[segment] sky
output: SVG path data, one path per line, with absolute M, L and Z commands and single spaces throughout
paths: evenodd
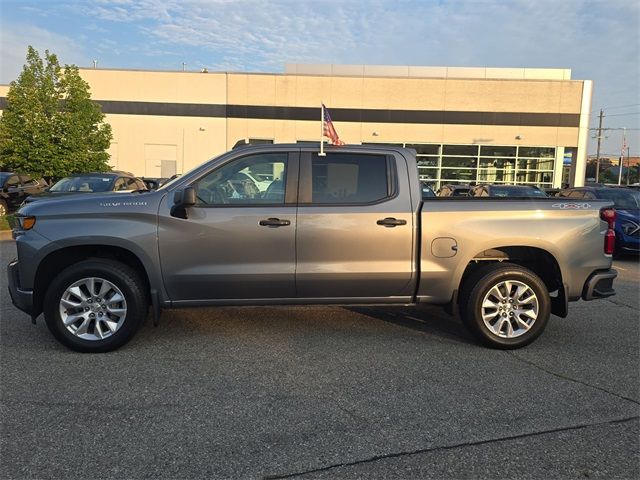
M 182 70 L 184 61 L 188 70 L 284 72 L 284 63 L 322 63 L 441 66 L 571 68 L 573 79 L 594 80 L 591 126 L 597 128 L 599 109 L 604 109 L 606 130 L 602 154 L 619 155 L 622 143 L 622 127 L 627 127 L 627 142 L 633 155 L 640 155 L 640 0 L 349 0 L 54 0 L 0 0 L 0 85 L 16 79 L 24 62 L 27 45 L 56 53 L 61 62 L 89 68 L 95 59 L 99 68 Z M 591 139 L 589 152 L 595 152 L 596 141 Z

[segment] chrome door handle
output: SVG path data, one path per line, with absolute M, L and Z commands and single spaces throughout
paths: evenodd
M 275 227 L 288 226 L 292 223 L 288 220 L 284 219 L 283 220 L 276 218 L 267 218 L 269 219 L 259 221 L 259 225 L 262 226 Z
M 390 217 L 389 217 L 376 221 L 377 225 L 379 225 L 384 226 L 388 228 L 391 228 L 396 226 L 405 225 L 407 224 L 407 221 L 403 219 L 398 219 Z

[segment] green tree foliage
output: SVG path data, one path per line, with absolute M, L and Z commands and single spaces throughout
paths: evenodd
M 45 177 L 60 177 L 72 173 L 109 170 L 107 153 L 112 137 L 111 126 L 105 122 L 100 106 L 91 100 L 88 84 L 81 78 L 77 67 L 69 64 L 61 68 L 55 55 L 45 51 L 44 60 L 33 47 L 29 46 L 25 65 L 17 80 L 11 82 L 7 98 L 7 105 L 0 119 L 0 165 L 7 169 Z

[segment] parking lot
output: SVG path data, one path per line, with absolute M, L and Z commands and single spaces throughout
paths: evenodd
M 638 478 L 639 438 L 640 267 L 637 259 L 616 260 L 618 295 L 605 301 L 573 303 L 568 319 L 553 317 L 544 335 L 526 349 L 508 352 L 484 349 L 470 339 L 459 322 L 434 307 L 422 309 L 313 307 L 279 308 L 216 308 L 166 311 L 158 328 L 148 321 L 131 343 L 114 353 L 84 356 L 65 349 L 54 340 L 40 318 L 35 326 L 9 302 L 4 272 L 0 278 L 1 478 L 353 478 L 368 477 L 413 478 L 517 477 L 522 478 Z M 6 238 L 0 244 L 2 266 L 15 256 L 14 243 Z

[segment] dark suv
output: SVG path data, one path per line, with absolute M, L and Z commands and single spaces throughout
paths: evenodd
M 616 242 L 615 250 L 616 254 L 627 253 L 640 253 L 640 191 L 622 187 L 590 186 L 586 187 L 572 188 L 563 190 L 557 194 L 557 196 L 578 201 L 599 200 L 608 200 L 613 201 L 616 212 L 615 228 Z
M 35 180 L 31 176 L 9 172 L 0 172 L 0 216 L 3 216 L 17 209 L 29 195 L 37 194 L 43 191 L 47 184 L 42 180 Z

